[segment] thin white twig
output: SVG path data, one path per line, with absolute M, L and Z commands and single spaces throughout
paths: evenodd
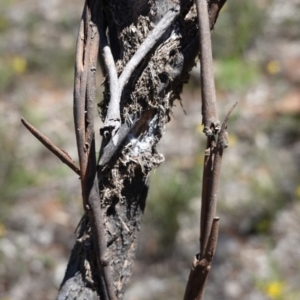
M 180 12 L 179 6 L 168 11 L 151 32 L 139 47 L 136 52 L 127 64 L 119 78 L 119 86 L 121 92 L 133 72 L 138 65 L 145 57 L 150 51 L 171 25 L 176 18 Z
M 103 128 L 104 130 L 104 136 L 108 135 L 107 134 L 106 129 L 112 127 L 115 132 L 120 126 L 121 119 L 120 116 L 120 98 L 121 96 L 117 71 L 115 66 L 115 62 L 112 53 L 111 49 L 108 44 L 107 37 L 105 31 L 103 16 L 101 17 L 100 36 L 100 45 L 103 59 L 104 63 L 108 76 L 110 96 L 110 100 Z

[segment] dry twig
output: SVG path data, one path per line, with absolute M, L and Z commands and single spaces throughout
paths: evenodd
M 209 20 L 207 4 L 205 0 L 196 0 L 197 5 L 200 41 L 201 73 L 202 111 L 204 128 L 204 132 L 207 136 L 207 149 L 205 149 L 202 189 L 201 219 L 200 226 L 200 253 L 195 258 L 186 289 L 184 300 L 199 300 L 203 299 L 204 287 L 210 268 L 217 242 L 219 218 L 216 215 L 217 193 L 219 181 L 223 151 L 228 145 L 226 128 L 228 119 L 230 115 L 237 103 L 230 109 L 221 127 L 217 114 L 216 103 L 216 97 L 214 81 Z M 218 133 L 218 138 L 217 143 L 215 137 Z M 222 1 L 221 8 L 225 1 Z
M 208 141 L 208 148 L 205 152 L 202 189 L 201 219 L 200 230 L 200 254 L 195 257 L 187 285 L 184 300 L 199 300 L 203 299 L 204 288 L 213 257 L 217 242 L 219 218 L 216 215 L 217 193 L 222 161 L 223 151 L 228 145 L 226 128 L 229 117 L 237 103 L 235 103 L 226 116 L 224 121 L 218 134 L 218 139 L 216 144 L 214 137 L 207 137 Z
M 21 118 L 21 122 L 42 144 L 54 154 L 64 163 L 70 167 L 76 174 L 80 175 L 80 171 L 79 168 L 71 158 L 68 153 L 62 150 L 53 144 L 54 143 L 39 131 L 32 125 L 23 118 Z
M 216 98 L 213 68 L 212 52 L 210 32 L 210 27 L 207 2 L 206 0 L 197 0 L 196 3 L 198 14 L 199 33 L 200 39 L 200 45 L 201 81 L 202 103 L 202 111 L 204 128 L 204 132 L 207 136 L 211 136 L 215 134 L 219 131 L 220 127 L 220 122 L 217 115 Z
M 119 85 L 119 81 L 114 59 L 112 54 L 111 49 L 108 43 L 107 38 L 105 31 L 105 26 L 102 12 L 101 12 L 100 35 L 100 40 L 101 52 L 103 59 L 104 64 L 108 75 L 109 87 L 110 96 L 110 100 L 103 128 L 101 131 L 104 137 L 108 138 L 111 130 L 111 135 L 114 137 L 121 124 L 120 109 L 120 99 L 122 90 Z
M 203 257 L 196 256 L 194 259 L 191 271 L 189 277 L 184 297 L 184 300 L 201 300 L 203 297 L 204 289 L 208 273 L 209 273 L 217 242 L 219 225 L 219 218 L 215 217 L 213 221 L 208 245 Z
M 202 203 L 201 208 L 201 226 L 200 233 L 201 231 L 200 246 L 200 257 L 202 257 L 206 250 L 209 239 L 212 224 L 216 214 L 217 194 L 222 159 L 223 151 L 228 145 L 226 128 L 228 119 L 232 111 L 236 107 L 237 103 L 235 103 L 228 113 L 221 127 L 218 137 L 217 143 L 216 144 L 214 138 L 208 137 L 209 148 L 206 151 L 204 162 L 203 179 Z
M 125 85 L 134 71 L 138 64 L 142 61 L 155 45 L 172 24 L 181 11 L 179 6 L 174 9 L 169 10 L 158 23 L 155 27 L 143 42 L 140 46 L 136 52 L 127 64 L 119 78 L 119 82 L 120 90 L 122 91 Z
M 82 180 L 85 176 L 87 165 L 87 161 L 85 141 L 85 98 L 86 92 L 87 72 L 87 68 L 85 68 L 87 61 L 88 51 L 90 46 L 90 42 L 88 49 L 85 49 L 86 29 L 85 27 L 87 15 L 87 4 L 85 4 L 84 10 L 82 16 L 77 42 L 76 56 L 75 69 L 74 92 L 74 117 L 76 138 L 77 142 L 77 146 L 79 157 L 79 161 L 81 173 Z M 86 195 L 83 197 L 86 198 Z

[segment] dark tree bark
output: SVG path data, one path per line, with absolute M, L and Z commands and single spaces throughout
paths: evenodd
M 169 121 L 174 101 L 179 100 L 183 85 L 188 81 L 189 73 L 195 63 L 199 50 L 199 39 L 196 6 L 192 0 L 88 0 L 83 15 L 86 28 L 82 25 L 78 40 L 79 51 L 81 42 L 88 46 L 82 55 L 86 58 L 99 51 L 94 47 L 100 39 L 99 60 L 105 75 L 103 100 L 99 105 L 104 126 L 101 130 L 103 137 L 100 153 L 100 160 L 96 163 L 93 147 L 93 130 L 89 131 L 88 126 L 94 121 L 85 119 L 86 132 L 85 137 L 90 138 L 89 147 L 80 143 L 81 133 L 76 123 L 77 139 L 82 150 L 86 153 L 87 161 L 81 159 L 81 174 L 84 205 L 86 212 L 80 223 L 77 237 L 57 299 L 61 300 L 72 299 L 122 299 L 131 273 L 142 216 L 145 208 L 150 172 L 161 164 L 164 158 L 155 148 L 161 138 L 164 126 Z M 88 100 L 94 97 L 88 93 L 94 89 L 95 62 L 90 58 L 91 68 L 75 80 L 85 81 L 88 89 L 83 94 Z M 225 1 L 208 0 L 210 28 L 212 28 Z M 76 90 L 75 81 L 75 101 L 81 90 Z M 156 38 L 143 43 L 152 34 Z M 82 166 L 86 168 L 91 176 L 87 176 Z M 108 284 L 116 297 L 110 295 Z M 100 204 L 101 210 L 97 210 L 97 200 Z M 91 109 L 86 103 L 85 111 Z M 80 119 L 75 108 L 74 115 Z M 99 245 L 99 234 L 103 241 Z M 113 60 L 115 67 L 108 63 Z M 144 47 L 148 51 L 138 50 Z

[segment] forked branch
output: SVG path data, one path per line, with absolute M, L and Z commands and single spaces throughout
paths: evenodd
M 116 73 L 111 52 L 107 44 L 107 40 L 103 30 L 101 34 L 101 41 L 103 41 L 102 52 L 106 68 L 108 72 L 110 89 L 110 100 L 107 113 L 103 127 L 101 131 L 106 138 L 111 130 L 111 136 L 115 146 L 118 142 L 118 135 L 117 131 L 119 130 L 121 117 L 120 116 L 120 102 L 123 90 L 130 77 L 141 62 L 153 48 L 173 23 L 180 13 L 180 6 L 177 7 L 170 9 L 162 18 L 142 43 L 126 65 L 119 78 L 116 78 Z
M 214 137 L 208 137 L 208 147 L 206 150 L 204 161 L 203 179 L 202 198 L 201 212 L 200 237 L 200 257 L 203 257 L 208 245 L 213 220 L 216 216 L 217 194 L 220 175 L 222 158 L 224 149 L 228 147 L 227 130 L 226 132 L 228 118 L 237 104 L 236 102 L 232 107 L 227 114 L 219 132 L 217 141 L 216 143 Z
M 216 102 L 216 96 L 213 71 L 213 67 L 211 43 L 209 19 L 207 4 L 206 0 L 196 0 L 199 26 L 200 46 L 201 74 L 202 114 L 203 118 L 204 132 L 207 137 L 207 147 L 205 151 L 202 187 L 200 234 L 200 248 L 199 254 L 195 257 L 187 285 L 184 300 L 203 300 L 204 288 L 210 268 L 217 242 L 219 219 L 216 215 L 217 193 L 220 175 L 222 158 L 224 149 L 228 146 L 227 133 L 226 131 L 228 118 L 235 107 L 237 103 L 231 108 L 221 126 L 217 115 Z M 222 1 L 221 8 L 225 1 Z M 218 138 L 216 142 L 216 134 Z
M 209 242 L 206 250 L 202 258 L 198 256 L 200 255 L 195 256 L 194 259 L 186 288 L 185 294 L 184 296 L 184 300 L 201 300 L 203 297 L 205 284 L 207 279 L 207 276 L 209 272 L 211 267 L 211 263 L 213 258 L 217 242 L 218 236 L 219 222 L 219 218 L 217 217 L 213 219 L 212 227 L 209 238 Z
M 229 111 L 225 118 L 218 135 L 218 139 L 216 143 L 211 137 L 207 137 L 209 146 L 205 153 L 204 162 L 202 194 L 200 236 L 200 253 L 195 257 L 188 281 L 184 298 L 184 300 L 203 300 L 204 289 L 207 277 L 210 270 L 213 257 L 217 242 L 219 219 L 216 215 L 217 192 L 221 168 L 222 157 L 224 149 L 228 147 L 227 132 L 226 133 L 227 123 L 230 115 L 237 104 L 236 102 Z

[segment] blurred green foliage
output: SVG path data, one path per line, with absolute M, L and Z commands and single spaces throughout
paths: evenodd
M 0 108 L 0 112 L 6 115 L 0 119 L 0 182 L 1 198 L 0 223 L 8 216 L 7 212 L 22 189 L 27 187 L 38 186 L 46 177 L 59 178 L 68 174 L 64 165 L 45 170 L 46 166 L 42 166 L 37 170 L 30 170 L 28 163 L 20 160 L 18 138 L 22 125 L 15 126 L 14 116 L 10 117 L 11 111 L 4 111 L 8 109 L 13 110 L 17 115 L 27 117 L 37 128 L 44 120 L 45 116 L 36 111 L 22 99 L 25 87 L 32 88 L 34 82 L 48 86 L 59 88 L 72 85 L 74 69 L 75 47 L 78 24 L 78 19 L 76 15 L 67 13 L 61 14 L 57 22 L 50 22 L 46 20 L 41 10 L 28 7 L 27 13 L 13 12 L 14 4 L 18 10 L 18 0 L 1 0 L 0 11 L 0 32 L 1 36 L 0 47 L 0 101 L 4 104 Z M 48 151 L 44 149 L 37 155 L 42 156 Z M 5 103 L 6 99 L 13 99 L 12 104 Z M 30 138 L 30 133 L 26 132 Z
M 0 32 L 2 36 L 2 43 L 0 43 L 0 52 L 4 53 L 0 58 L 0 93 L 8 89 L 12 84 L 16 85 L 16 81 L 20 79 L 20 75 L 26 74 L 35 75 L 42 75 L 57 86 L 64 86 L 72 84 L 74 71 L 75 49 L 78 21 L 76 16 L 68 14 L 63 15 L 60 20 L 45 31 L 41 26 L 46 21 L 39 11 L 32 11 L 24 17 L 17 21 L 10 20 L 6 15 L 6 10 L 9 9 L 12 1 L 7 0 L 1 2 L 0 13 Z M 25 39 L 24 44 L 21 48 L 10 44 L 10 33 L 20 31 L 24 32 Z
M 8 28 L 8 22 L 4 15 L 0 13 L 0 33 L 1 33 L 5 32 Z
M 265 126 L 264 129 L 272 138 L 277 146 L 285 144 L 287 146 L 295 143 L 299 141 L 300 139 L 300 128 L 299 124 L 300 120 L 300 114 L 296 112 L 292 114 L 286 114 L 280 115 L 276 118 L 276 122 L 272 123 L 268 122 Z
M 22 75 L 26 72 L 27 66 L 27 62 L 25 58 L 21 56 L 15 55 L 6 55 L 8 56 L 0 57 L 0 92 L 4 90 L 10 86 L 13 82 L 19 79 L 21 75 Z
M 255 47 L 254 43 L 262 35 L 262 31 L 264 18 L 264 10 L 258 6 L 258 1 L 246 1 L 232 0 L 225 4 L 222 10 L 214 31 L 212 35 L 213 53 L 217 63 L 215 71 L 217 84 L 218 88 L 222 90 L 239 91 L 243 90 L 252 84 L 258 81 L 261 72 L 258 63 L 254 61 L 250 62 L 246 60 L 246 54 L 249 49 Z M 221 27 L 225 30 L 220 30 Z
M 5 215 L 5 211 L 4 206 L 8 201 L 12 200 L 11 198 L 15 192 L 19 190 L 20 188 L 29 186 L 35 183 L 36 176 L 27 171 L 24 164 L 16 158 L 18 157 L 17 152 L 19 151 L 18 146 L 16 143 L 15 135 L 13 131 L 8 132 L 7 128 L 5 127 L 4 120 L 0 121 L 0 136 L 1 140 L 0 147 L 0 167 L 1 165 L 0 172 L 1 207 L 0 214 L 0 219 Z
M 234 58 L 238 57 L 242 58 L 253 44 L 263 33 L 262 29 L 264 25 L 265 10 L 258 5 L 260 1 L 248 1 L 232 0 L 227 2 L 221 11 L 220 16 L 216 25 L 216 29 L 213 31 L 212 38 L 214 56 L 218 59 Z
M 236 92 L 242 91 L 250 85 L 256 83 L 259 79 L 261 72 L 259 66 L 255 63 L 245 62 L 242 58 L 237 56 L 232 58 L 227 58 L 223 60 L 218 60 L 215 67 L 215 78 L 217 83 L 218 89 L 223 90 L 235 91 Z
M 270 259 L 268 264 L 272 270 L 271 275 L 267 278 L 261 278 L 255 275 L 254 276 L 255 285 L 257 290 L 261 290 L 269 299 L 276 300 L 298 300 L 300 296 L 300 291 L 298 287 L 292 288 L 287 280 L 283 277 L 280 269 L 278 265 L 274 261 Z
M 178 218 L 181 213 L 190 212 L 189 203 L 192 197 L 196 196 L 199 192 L 200 185 L 201 171 L 199 168 L 194 168 L 188 171 L 183 171 L 178 168 L 169 168 L 165 174 L 163 170 L 152 175 L 149 198 L 147 202 L 145 219 L 146 223 L 151 223 L 151 227 L 158 233 L 158 250 L 156 254 L 158 256 L 168 256 L 173 248 L 177 233 L 179 229 L 179 225 Z

